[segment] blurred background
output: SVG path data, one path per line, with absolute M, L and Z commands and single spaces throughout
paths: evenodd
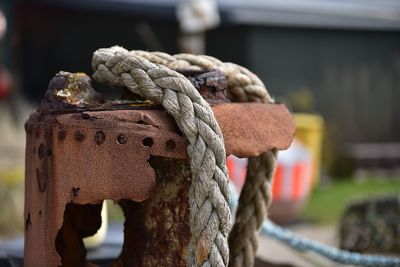
M 333 244 L 338 244 L 340 220 L 346 208 L 351 201 L 400 194 L 400 73 L 400 2 L 396 0 L 246 0 L 190 1 L 164 0 L 41 0 L 20 1 L 0 0 L 0 241 L 23 234 L 23 193 L 25 136 L 23 125 L 29 114 L 39 103 L 51 78 L 60 70 L 91 73 L 91 55 L 96 49 L 117 44 L 129 49 L 154 50 L 175 54 L 180 52 L 203 53 L 247 67 L 261 78 L 276 101 L 285 103 L 293 114 L 298 128 L 294 145 L 280 157 L 274 187 L 274 202 L 271 212 L 272 219 L 293 229 Z M 122 212 L 109 202 L 110 222 L 123 220 Z M 240 160 L 231 159 L 240 169 Z

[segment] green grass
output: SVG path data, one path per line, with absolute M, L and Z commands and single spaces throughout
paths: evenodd
M 390 180 L 386 179 L 371 178 L 361 181 L 355 181 L 353 178 L 345 181 L 340 181 L 330 184 L 332 185 L 317 188 L 312 194 L 300 217 L 304 220 L 324 224 L 335 224 L 339 222 L 343 211 L 348 203 L 352 200 L 362 198 L 366 198 L 387 193 L 395 193 L 400 194 L 400 179 L 392 179 Z

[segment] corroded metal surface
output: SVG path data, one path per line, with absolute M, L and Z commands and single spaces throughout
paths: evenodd
M 90 77 L 83 73 L 72 73 L 61 71 L 56 74 L 50 82 L 48 88 L 40 106 L 38 110 L 47 111 L 51 109 L 79 108 L 82 107 L 98 106 L 105 102 L 100 94 L 92 88 Z
M 190 184 L 190 173 L 186 150 L 187 142 L 171 117 L 161 108 L 142 100 L 114 101 L 104 102 L 91 86 L 88 76 L 81 74 L 59 73 L 53 80 L 38 112 L 33 113 L 26 124 L 27 139 L 26 152 L 26 182 L 25 217 L 26 223 L 25 246 L 25 266 L 94 266 L 86 261 L 86 252 L 81 239 L 96 232 L 100 225 L 100 209 L 103 199 L 112 199 L 120 204 L 126 217 L 124 246 L 121 255 L 112 266 L 186 266 L 186 250 L 190 238 L 188 196 Z M 241 157 L 256 156 L 270 149 L 284 149 L 288 147 L 294 134 L 294 127 L 290 114 L 284 106 L 279 104 L 238 104 L 226 103 L 226 80 L 218 71 L 195 73 L 184 73 L 207 100 L 214 104 L 212 108 L 223 133 L 227 153 Z
M 124 111 L 120 110 L 62 114 L 55 115 L 34 113 L 26 124 L 27 137 L 26 156 L 26 200 L 25 204 L 26 232 L 25 252 L 26 266 L 56 266 L 60 265 L 60 258 L 55 249 L 55 240 L 58 232 L 63 224 L 65 207 L 68 203 L 83 204 L 98 204 L 104 199 L 128 199 L 138 202 L 144 201 L 154 189 L 156 177 L 154 169 L 150 165 L 148 161 L 151 155 L 169 158 L 186 158 L 186 143 L 169 116 L 162 111 L 136 111 L 132 110 Z
M 287 149 L 291 143 L 294 136 L 295 128 L 291 115 L 283 104 L 237 103 L 227 103 L 213 106 L 212 109 L 223 134 L 227 154 L 233 154 L 239 157 L 246 157 L 255 156 L 272 149 L 276 149 L 280 150 Z
M 206 101 L 213 104 L 225 102 L 229 102 L 227 98 L 227 82 L 225 77 L 223 73 L 218 70 L 204 71 L 183 70 L 179 70 L 194 86 L 199 92 Z
M 185 160 L 176 160 L 160 157 L 152 157 L 150 161 L 156 172 L 157 180 L 157 185 L 153 193 L 150 198 L 142 203 L 137 203 L 126 200 L 119 201 L 126 219 L 125 224 L 125 237 L 122 252 L 120 256 L 113 265 L 114 267 L 121 266 L 140 266 L 144 267 L 163 266 L 186 266 L 187 249 L 190 238 L 188 193 L 190 185 L 190 171 L 188 162 Z

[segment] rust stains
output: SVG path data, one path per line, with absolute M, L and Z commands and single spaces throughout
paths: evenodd
M 244 157 L 257 156 L 269 150 L 274 149 L 282 150 L 288 148 L 291 143 L 294 136 L 295 128 L 292 116 L 283 104 L 238 103 L 226 103 L 213 106 L 212 109 L 223 134 L 227 154 L 233 154 L 239 157 Z

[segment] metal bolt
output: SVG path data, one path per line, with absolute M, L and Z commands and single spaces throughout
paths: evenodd
M 119 134 L 117 137 L 117 143 L 120 144 L 125 144 L 127 141 L 127 137 L 123 134 Z
M 82 131 L 78 130 L 77 130 L 74 135 L 75 139 L 80 142 L 84 141 L 85 139 L 85 135 Z
M 102 131 L 99 131 L 95 134 L 94 139 L 96 144 L 98 145 L 102 145 L 105 141 L 106 136 L 105 135 Z

